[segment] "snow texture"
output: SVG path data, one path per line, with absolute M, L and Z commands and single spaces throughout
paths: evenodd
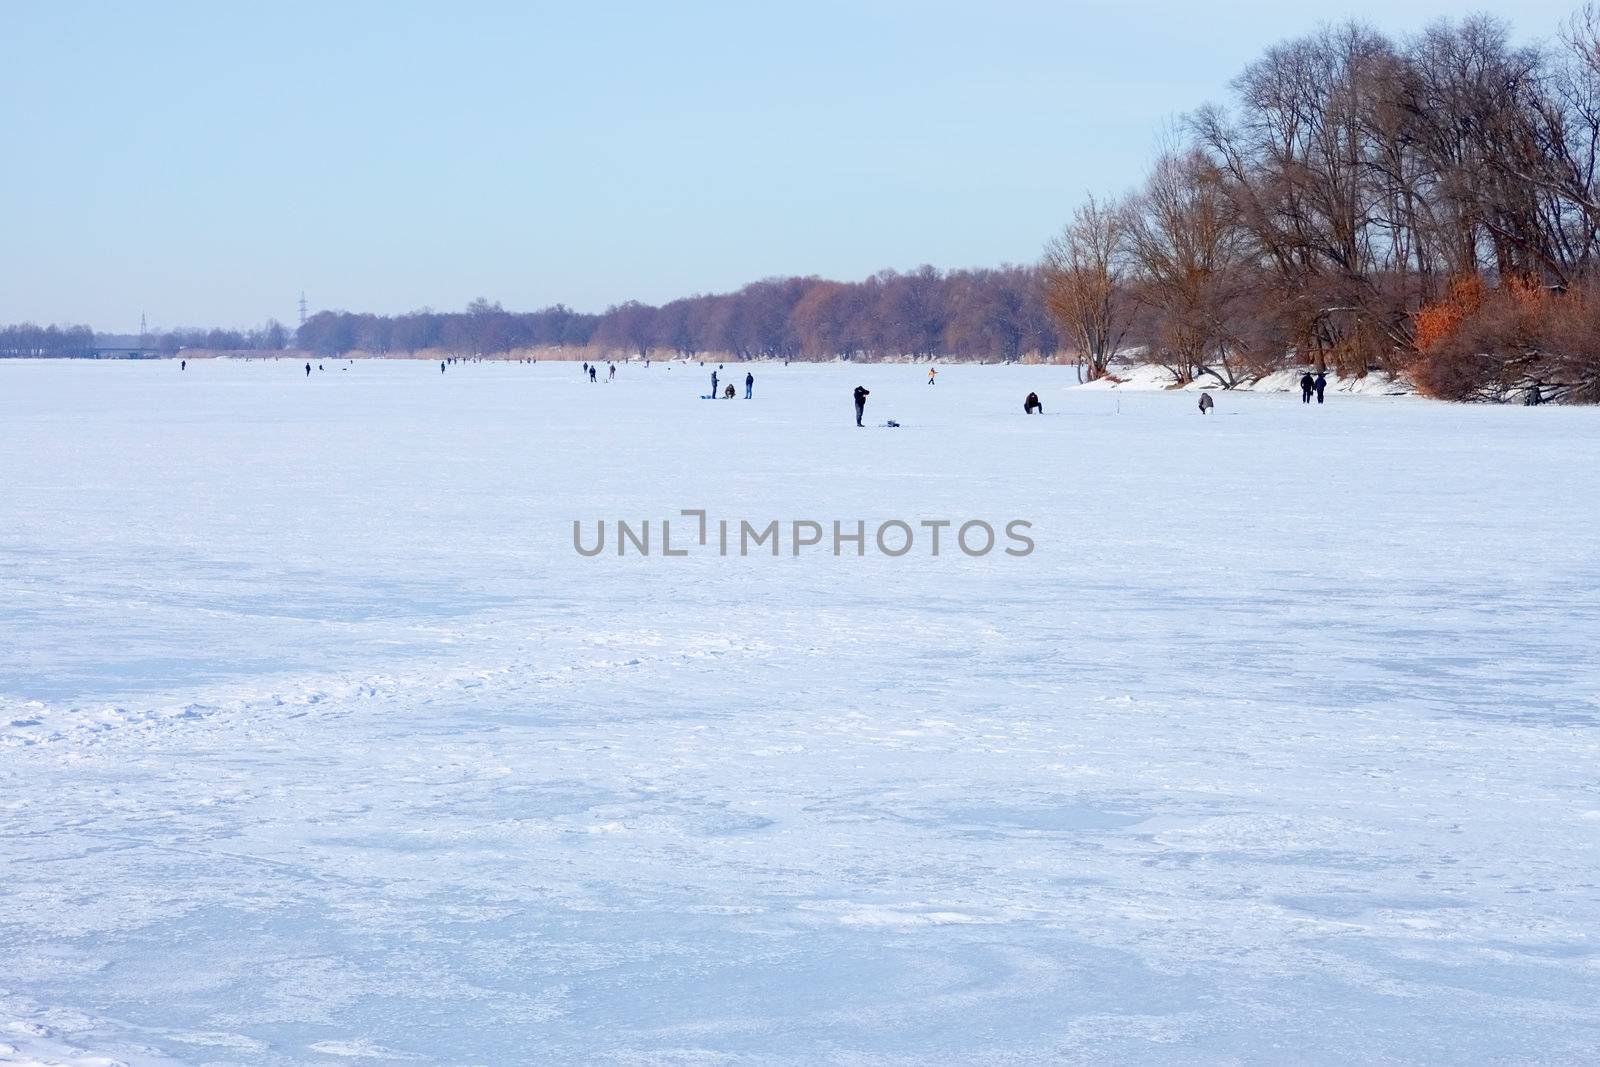
M 47 1064 L 1585 1062 L 1600 1045 L 1600 548 L 1600 411 L 1455 406 L 1333 393 L 1322 407 L 1286 395 L 1220 393 L 1208 417 L 1190 394 L 1073 389 L 1071 368 L 944 366 L 933 388 L 922 366 L 755 366 L 755 400 L 701 402 L 712 367 L 626 364 L 613 384 L 582 381 L 573 366 L 329 361 L 311 376 L 285 362 L 0 363 L 0 1062 Z M 674 518 L 687 507 L 734 520 L 1030 519 L 1038 549 L 1028 557 L 907 554 L 580 558 L 571 523 Z M 868 386 L 867 429 L 854 427 L 850 388 Z M 1048 414 L 1022 415 L 1029 390 Z

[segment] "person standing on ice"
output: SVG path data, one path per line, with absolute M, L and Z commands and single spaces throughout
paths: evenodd
M 857 386 L 854 391 L 853 395 L 854 399 L 856 426 L 860 427 L 864 426 L 862 422 L 866 400 L 870 393 L 865 387 Z
M 182 360 L 180 363 L 180 370 L 182 371 L 186 370 L 186 360 Z
M 305 372 L 307 377 L 309 377 L 311 373 L 311 366 L 308 361 L 305 365 Z
M 590 365 L 588 372 L 590 383 L 595 383 L 598 381 L 597 374 L 597 366 Z
M 1319 370 L 1314 380 L 1314 386 L 1316 397 L 1316 402 L 1321 405 L 1324 401 L 1324 392 L 1327 385 L 1327 381 L 1325 372 Z
M 745 383 L 745 399 L 751 399 L 753 388 L 753 373 L 747 372 Z
M 440 368 L 442 374 L 446 373 L 446 363 L 443 361 L 441 361 Z
M 1302 377 L 1299 382 L 1302 392 L 1302 402 L 1308 404 L 1310 403 L 1315 384 L 1314 378 L 1308 370 Z
M 616 371 L 614 363 L 608 363 L 608 381 L 614 380 Z
M 711 376 L 711 397 L 716 398 L 718 394 L 718 372 L 714 369 Z
M 1042 403 L 1035 392 L 1030 392 L 1025 399 L 1024 409 L 1025 413 L 1030 415 L 1036 412 L 1043 414 Z

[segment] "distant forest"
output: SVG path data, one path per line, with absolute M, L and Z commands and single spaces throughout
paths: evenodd
M 729 294 L 686 297 L 657 307 L 630 301 L 599 314 L 583 314 L 558 306 L 529 313 L 514 313 L 480 300 L 461 313 L 419 312 L 398 316 L 321 312 L 308 319 L 297 334 L 300 346 L 328 356 L 355 350 L 379 355 L 434 350 L 473 354 L 570 347 L 626 356 L 724 354 L 737 359 L 772 358 L 814 359 L 940 356 L 967 359 L 1016 360 L 1028 353 L 1054 355 L 1059 338 L 1046 310 L 1041 272 L 1021 267 L 943 272 L 927 266 L 910 273 L 883 272 L 861 282 L 848 283 L 796 277 L 762 280 Z
M 154 354 L 174 354 L 186 348 L 220 352 L 247 351 L 278 351 L 290 348 L 295 339 L 294 331 L 273 320 L 264 326 L 253 330 L 185 329 L 109 338 L 84 325 L 42 327 L 30 324 L 0 326 L 0 357 L 65 358 L 90 358 L 109 347 L 119 350 L 142 350 Z
M 657 307 L 631 301 L 592 315 L 557 306 L 523 314 L 480 299 L 461 312 L 376 315 L 323 310 L 292 333 L 274 322 L 252 332 L 180 331 L 146 339 L 155 351 L 301 348 L 320 355 L 443 352 L 476 355 L 581 351 L 603 357 L 664 355 L 802 359 L 930 357 L 981 360 L 1070 357 L 1092 379 L 1130 361 L 1160 366 L 1176 385 L 1199 380 L 1230 389 L 1291 365 L 1404 377 L 1425 394 L 1452 400 L 1600 402 L 1600 10 L 1579 11 L 1548 44 L 1514 46 L 1504 24 L 1485 16 L 1442 22 L 1398 41 L 1354 22 L 1271 47 L 1235 79 L 1230 101 L 1193 112 L 1175 129 L 1143 183 L 1127 194 L 1084 200 L 1035 265 L 979 270 L 884 272 L 857 283 L 793 277 L 758 281 L 734 293 L 686 297 Z M 0 355 L 86 355 L 95 349 L 86 327 L 0 329 Z
M 941 272 L 928 265 L 910 273 L 883 272 L 861 282 L 845 283 L 810 277 L 776 278 L 753 283 L 733 293 L 687 297 L 658 307 L 630 301 L 594 315 L 559 306 L 519 313 L 480 299 L 461 312 L 420 311 L 390 316 L 339 311 L 317 311 L 294 333 L 274 321 L 253 331 L 185 330 L 152 333 L 126 345 L 169 354 L 188 349 L 227 351 L 301 349 L 324 357 L 356 352 L 378 356 L 435 352 L 487 356 L 566 349 L 613 356 L 675 355 L 687 358 L 714 352 L 737 359 L 770 358 L 826 359 L 914 356 L 1010 361 L 1031 354 L 1055 356 L 1060 340 L 1045 306 L 1042 271 L 1029 267 Z M 0 356 L 86 356 L 95 353 L 95 337 L 87 327 L 14 327 L 0 329 Z

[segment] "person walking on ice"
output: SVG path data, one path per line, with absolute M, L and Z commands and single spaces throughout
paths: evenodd
M 1308 370 L 1302 377 L 1299 382 L 1302 392 L 1302 402 L 1306 404 L 1310 403 L 1315 384 L 1313 377 Z
M 1042 404 L 1036 392 L 1030 392 L 1025 399 L 1024 409 L 1025 413 L 1030 415 L 1036 412 L 1043 414 Z
M 305 373 L 308 378 L 311 373 L 311 366 L 308 361 L 305 365 Z
M 1324 392 L 1327 385 L 1327 381 L 1325 372 L 1319 370 L 1314 380 L 1314 386 L 1317 404 L 1321 405 L 1324 401 Z
M 441 361 L 440 368 L 442 374 L 446 373 L 446 362 Z
M 857 386 L 853 392 L 856 424 L 859 428 L 863 426 L 863 418 L 866 399 L 870 394 L 869 390 L 861 386 Z
M 929 367 L 927 383 L 930 386 L 935 385 L 936 376 L 937 372 L 935 367 Z
M 745 399 L 751 399 L 753 388 L 753 373 L 747 372 L 745 383 Z

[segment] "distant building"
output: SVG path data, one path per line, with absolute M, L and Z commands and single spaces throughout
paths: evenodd
M 94 359 L 147 359 L 160 358 L 164 354 L 152 347 L 139 345 L 101 345 L 94 348 L 91 354 Z

